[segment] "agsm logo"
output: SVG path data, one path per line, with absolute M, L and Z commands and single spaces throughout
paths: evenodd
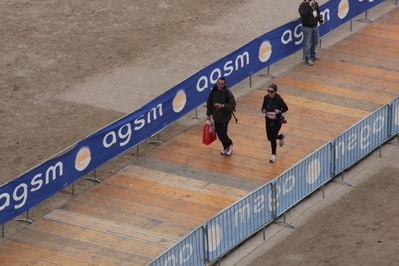
M 178 113 L 178 112 L 182 111 L 185 106 L 187 102 L 187 97 L 184 90 L 179 90 L 181 91 L 178 91 L 173 100 L 173 104 L 172 102 L 174 112 Z
M 338 7 L 338 16 L 340 19 L 344 19 L 347 15 L 349 11 L 349 4 L 348 0 L 341 0 Z
M 268 61 L 272 54 L 272 47 L 269 41 L 264 41 L 261 45 L 259 49 L 259 53 L 258 56 L 260 61 L 264 63 L 267 61 Z
M 81 171 L 85 170 L 89 164 L 91 160 L 91 152 L 89 148 L 90 147 L 82 147 L 78 152 L 75 159 L 75 166 L 76 170 Z

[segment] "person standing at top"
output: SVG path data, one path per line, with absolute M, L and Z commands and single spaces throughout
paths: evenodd
M 319 42 L 319 34 L 318 23 L 325 23 L 321 16 L 319 7 L 318 3 L 314 0 L 304 0 L 299 7 L 299 13 L 301 17 L 302 23 L 302 28 L 304 45 L 303 49 L 305 60 L 307 65 L 313 66 L 313 60 L 320 60 L 321 58 L 316 55 L 316 47 Z
M 270 84 L 267 90 L 268 94 L 264 96 L 264 100 L 261 108 L 261 112 L 265 114 L 266 135 L 271 144 L 271 148 L 272 154 L 269 161 L 273 164 L 277 159 L 277 155 L 276 151 L 277 147 L 277 138 L 279 141 L 279 146 L 281 147 L 284 145 L 285 133 L 279 134 L 283 122 L 281 118 L 282 118 L 282 114 L 288 111 L 288 108 L 282 97 L 276 92 L 278 88 L 276 84 Z
M 230 156 L 233 151 L 233 143 L 227 134 L 229 121 L 231 120 L 232 114 L 236 106 L 236 102 L 234 96 L 231 92 L 226 85 L 226 80 L 224 77 L 220 77 L 217 81 L 216 85 L 212 89 L 208 96 L 207 103 L 207 120 L 213 119 L 215 123 L 215 128 L 217 135 L 223 146 L 223 150 L 221 152 L 222 155 Z

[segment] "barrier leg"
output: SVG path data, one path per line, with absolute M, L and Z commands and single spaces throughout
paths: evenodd
M 157 136 L 157 140 L 155 141 L 148 141 L 148 143 L 157 143 L 162 144 L 164 143 L 160 141 L 160 136 L 158 132 Z
M 365 18 L 363 19 L 356 20 L 358 21 L 360 21 L 373 22 L 371 20 L 367 18 L 368 11 L 366 9 L 365 14 Z
M 345 183 L 353 187 L 357 187 L 356 186 L 345 180 L 344 179 L 344 171 L 342 171 L 341 175 L 341 179 L 337 180 L 338 179 L 333 179 L 333 181 L 340 181 Z
M 198 115 L 197 106 L 195 109 L 195 115 L 193 119 L 198 119 Z
M 274 76 L 270 74 L 270 66 L 268 66 L 267 69 L 267 74 L 260 74 L 257 76 L 263 76 L 261 77 L 266 76 L 273 78 L 276 78 Z
M 93 177 L 83 177 L 83 179 L 97 181 L 99 183 L 101 183 L 101 179 L 100 181 L 97 177 L 96 170 L 95 168 L 93 172 Z
M 283 223 L 289 226 L 294 229 L 297 229 L 297 227 L 294 227 L 296 226 L 289 224 L 291 223 L 286 222 L 286 213 L 284 213 L 283 216 L 283 220 L 282 222 L 280 221 L 274 221 L 273 223 Z
M 28 222 L 32 224 L 33 222 L 33 221 L 29 219 L 29 210 L 27 210 L 26 213 L 26 218 L 24 219 L 14 219 L 17 221 L 21 221 Z

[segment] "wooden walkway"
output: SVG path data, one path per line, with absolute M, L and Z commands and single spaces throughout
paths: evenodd
M 265 136 L 264 121 L 260 109 L 267 87 L 258 89 L 238 99 L 239 124 L 231 123 L 229 133 L 234 142 L 234 154 L 229 157 L 220 155 L 220 145 L 218 141 L 209 146 L 201 144 L 202 127 L 198 126 L 160 146 L 155 150 L 100 184 L 37 221 L 25 230 L 0 245 L 0 265 L 144 265 L 188 233 L 217 213 L 264 183 L 271 180 L 313 151 L 336 136 L 350 126 L 399 95 L 399 7 L 391 12 L 359 32 L 320 53 L 323 59 L 311 67 L 301 64 L 273 80 L 279 87 L 279 91 L 290 108 L 287 114 L 288 123 L 283 126 L 283 131 L 287 133 L 286 143 L 283 148 L 278 148 L 278 161 L 273 164 L 269 164 L 270 148 Z

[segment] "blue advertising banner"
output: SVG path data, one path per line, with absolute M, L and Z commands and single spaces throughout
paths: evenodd
M 184 266 L 200 266 L 205 265 L 204 254 L 205 256 L 204 246 L 205 248 L 204 239 L 204 227 L 199 227 L 192 232 L 186 237 L 181 240 L 178 244 L 172 247 L 151 262 L 146 265 L 151 266 L 173 266 L 177 265 Z
M 273 211 L 270 207 L 270 200 L 272 199 L 273 183 L 271 181 L 265 185 L 221 212 L 211 219 L 206 225 L 207 231 L 207 243 L 208 259 L 212 260 L 245 238 L 253 232 L 262 226 L 264 226 L 273 220 Z
M 394 135 L 398 133 L 399 131 L 399 97 L 397 97 L 390 103 L 392 116 L 391 117 L 391 124 L 392 126 L 391 131 L 391 135 Z
M 0 187 L 0 224 L 5 222 L 15 217 L 21 213 L 40 203 L 50 196 L 61 190 L 86 173 L 85 166 L 90 159 L 87 147 L 80 143 L 68 152 L 56 158 L 47 161 L 41 165 Z
M 277 217 L 285 212 L 320 186 L 329 181 L 332 177 L 331 153 L 332 147 L 332 143 L 326 144 L 275 179 L 275 183 L 276 187 L 274 195 L 275 209 L 275 213 Z
M 334 173 L 339 173 L 352 164 L 373 150 L 386 140 L 388 139 L 390 126 L 389 125 L 389 105 L 386 105 L 381 108 L 351 127 L 336 138 L 334 143 L 335 149 L 335 169 Z

